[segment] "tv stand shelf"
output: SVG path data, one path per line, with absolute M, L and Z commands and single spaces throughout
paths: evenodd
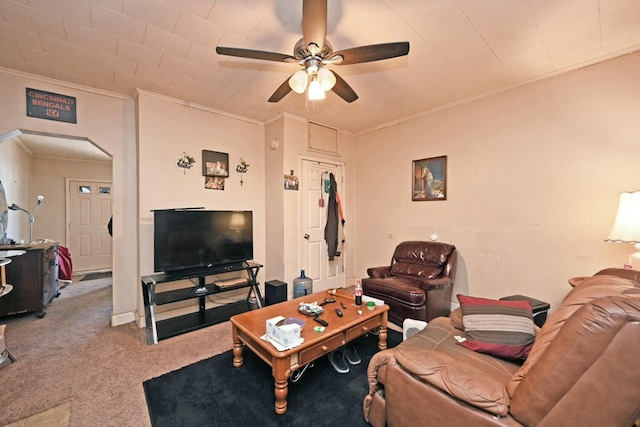
M 224 272 L 247 272 L 247 282 L 231 286 L 220 287 L 215 283 L 206 283 L 206 275 L 182 275 L 178 278 L 169 276 L 163 273 L 141 277 L 143 295 L 145 307 L 145 317 L 147 333 L 147 341 L 149 345 L 156 344 L 160 340 L 198 329 L 228 320 L 231 316 L 247 310 L 252 293 L 255 297 L 258 307 L 262 307 L 264 302 L 257 281 L 258 272 L 262 265 L 254 263 L 244 263 L 243 265 L 225 269 Z M 198 311 L 162 320 L 156 320 L 154 307 L 191 299 L 198 299 Z M 246 301 L 236 301 L 222 306 L 206 309 L 206 296 L 235 290 L 244 288 L 249 288 Z M 198 284 L 190 287 L 160 292 L 156 292 L 157 285 L 185 279 L 193 279 L 198 278 Z

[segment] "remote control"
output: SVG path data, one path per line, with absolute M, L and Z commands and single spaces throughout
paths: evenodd
M 328 327 L 328 322 L 327 322 L 324 320 L 317 317 L 314 317 L 314 320 L 320 324 L 326 327 L 327 325 Z
M 342 311 L 340 309 L 336 308 L 335 311 L 338 316 L 338 317 L 342 317 L 343 315 Z

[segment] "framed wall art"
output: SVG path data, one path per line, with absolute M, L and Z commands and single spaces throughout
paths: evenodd
M 203 176 L 225 177 L 229 177 L 229 158 L 228 153 L 215 152 L 215 151 L 202 150 L 202 171 Z
M 205 179 L 204 189 L 220 190 L 224 190 L 225 188 L 225 179 L 221 177 L 211 176 L 206 176 Z
M 447 156 L 436 157 L 414 160 L 412 166 L 413 181 L 412 188 L 412 201 L 420 201 L 443 200 L 447 200 Z

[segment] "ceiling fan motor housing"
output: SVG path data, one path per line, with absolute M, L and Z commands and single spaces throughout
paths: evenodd
M 314 57 L 309 47 L 305 43 L 304 38 L 300 38 L 296 44 L 293 51 L 294 53 L 294 57 L 300 61 L 304 61 L 307 59 Z M 333 54 L 333 50 L 332 46 L 329 41 L 325 39 L 324 44 L 316 54 L 315 56 L 321 59 L 329 58 Z M 315 44 L 312 45 L 315 46 Z

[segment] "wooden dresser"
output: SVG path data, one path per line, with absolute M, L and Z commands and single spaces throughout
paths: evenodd
M 46 315 L 46 306 L 51 302 L 53 298 L 59 295 L 58 266 L 58 242 L 49 242 L 20 248 L 26 251 L 24 255 L 12 257 L 11 263 L 6 266 L 6 281 L 13 286 L 12 292 L 0 298 L 0 316 L 29 312 L 35 312 L 40 319 Z

